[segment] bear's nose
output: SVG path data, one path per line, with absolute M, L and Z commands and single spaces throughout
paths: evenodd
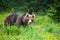
M 28 24 L 31 24 L 33 22 L 30 20 L 29 19 Z

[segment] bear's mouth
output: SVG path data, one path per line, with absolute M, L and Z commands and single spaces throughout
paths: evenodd
M 32 22 L 31 18 L 28 22 L 28 24 L 31 24 Z

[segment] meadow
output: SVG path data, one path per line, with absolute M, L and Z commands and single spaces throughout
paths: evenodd
M 33 23 L 29 25 L 24 28 L 25 27 L 21 26 L 18 28 L 18 27 L 14 25 L 10 27 L 9 24 L 7 27 L 3 27 L 3 22 L 6 17 L 8 14 L 7 12 L 3 14 L 0 14 L 0 40 L 60 40 L 60 23 L 56 23 L 49 17 L 47 16 L 49 15 L 43 15 L 45 16 L 38 15 L 41 13 L 35 13 L 35 19 Z

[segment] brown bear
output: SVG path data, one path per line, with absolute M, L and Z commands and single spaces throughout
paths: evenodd
M 32 14 L 26 13 L 28 14 L 12 14 L 8 15 L 4 21 L 4 26 L 10 25 L 10 26 L 15 24 L 19 25 L 23 25 L 30 24 L 34 21 L 34 15 Z
M 18 16 L 18 14 L 11 14 L 7 16 L 4 21 L 4 26 L 10 25 L 10 26 L 14 24 L 15 22 L 16 24 L 16 20 Z
M 30 14 L 26 14 L 24 15 L 22 14 L 18 16 L 16 22 L 17 25 L 24 25 L 31 24 L 34 20 L 34 15 Z

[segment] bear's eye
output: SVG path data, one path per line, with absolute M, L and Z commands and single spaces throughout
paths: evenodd
M 31 20 L 32 22 L 34 21 L 32 20 Z
M 33 16 L 32 16 L 33 18 L 35 17 Z

